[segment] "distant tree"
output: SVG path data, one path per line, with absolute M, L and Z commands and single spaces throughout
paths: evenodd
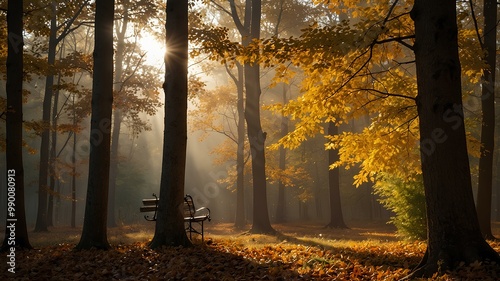
M 286 203 L 285 194 L 285 183 L 280 180 L 278 184 L 278 197 L 276 211 L 276 222 L 279 223 L 285 222 L 286 218 L 285 216 L 286 212 L 285 201 Z M 287 151 L 283 146 L 279 146 L 279 170 L 286 170 L 286 159 Z M 282 115 L 280 125 L 280 138 L 285 137 L 288 132 L 288 118 L 284 115 Z M 283 104 L 286 104 L 288 99 L 287 96 L 287 87 L 285 83 L 283 86 L 282 99 L 283 97 Z M 283 3 L 283 1 L 280 2 Z
M 24 197 L 24 171 L 22 150 L 23 110 L 22 106 L 23 102 L 23 48 L 24 44 L 23 37 L 23 1 L 8 0 L 7 23 L 7 29 L 8 35 L 6 39 L 8 47 L 8 52 L 6 65 L 7 69 L 6 91 L 7 95 L 6 128 L 6 158 L 8 183 L 12 182 L 15 185 L 7 184 L 7 190 L 10 197 L 12 187 L 15 198 L 13 210 L 9 210 L 9 206 L 7 203 L 6 218 L 6 226 L 4 239 L 1 249 L 3 252 L 11 247 L 31 249 L 32 247 L 29 241 L 27 232 Z M 9 240 L 11 231 L 15 231 L 15 236 L 14 245 Z M 15 230 L 7 227 L 13 223 L 15 224 Z
M 249 141 L 252 159 L 253 199 L 253 222 L 251 232 L 256 233 L 271 233 L 275 232 L 270 223 L 269 216 L 267 198 L 267 188 L 265 164 L 265 142 L 267 134 L 262 130 L 260 118 L 260 99 L 261 95 L 260 76 L 260 67 L 258 63 L 246 63 L 244 67 L 244 75 L 246 99 L 245 100 L 245 118 L 247 125 L 247 133 Z M 255 0 L 251 1 L 247 0 L 245 10 L 245 26 L 242 25 L 236 12 L 234 1 L 230 1 L 232 14 L 234 19 L 243 39 L 243 45 L 246 46 L 254 39 L 260 39 L 260 32 L 261 12 L 262 6 L 260 0 Z
M 483 10 L 484 20 L 483 37 L 478 38 L 485 56 L 485 61 L 488 65 L 488 68 L 484 69 L 481 78 L 481 105 L 482 111 L 481 134 L 481 141 L 478 180 L 477 209 L 480 227 L 484 237 L 487 239 L 494 239 L 491 228 L 491 212 L 492 198 L 493 176 L 493 160 L 495 136 L 495 82 L 497 47 L 497 0 L 484 0 L 484 5 Z
M 232 77 L 237 87 L 237 110 L 238 114 L 237 133 L 238 131 L 237 140 L 237 153 L 236 168 L 237 172 L 236 197 L 236 204 L 235 227 L 238 228 L 243 228 L 246 224 L 245 208 L 244 204 L 245 200 L 244 182 L 245 158 L 245 136 L 246 138 L 245 129 L 245 113 L 243 81 L 243 68 L 241 64 L 237 63 L 237 77 Z
M 416 0 L 410 15 L 415 25 L 415 49 L 418 95 L 416 100 L 420 125 L 420 142 L 433 141 L 433 150 L 421 150 L 422 171 L 426 198 L 428 229 L 427 250 L 421 263 L 413 273 L 413 277 L 430 277 L 435 273 L 455 268 L 462 262 L 469 263 L 488 260 L 499 263 L 500 257 L 483 239 L 479 225 L 472 195 L 471 178 L 466 143 L 462 104 L 461 75 L 461 68 L 458 54 L 456 1 L 450 0 L 437 1 L 429 0 Z
M 187 246 L 191 245 L 184 228 L 183 214 L 186 155 L 187 141 L 187 111 L 188 89 L 188 1 L 167 0 L 166 13 L 166 46 L 167 52 L 165 56 L 165 80 L 163 86 L 165 94 L 165 110 L 162 170 L 160 188 L 160 195 L 155 232 L 153 239 L 149 245 L 152 249 L 164 246 Z
M 54 166 L 49 160 L 50 134 L 50 113 L 52 109 L 52 101 L 54 86 L 54 69 L 56 58 L 57 46 L 64 38 L 74 30 L 73 24 L 78 17 L 90 1 L 86 0 L 76 6 L 66 6 L 66 8 L 72 7 L 70 14 L 60 26 L 58 23 L 58 10 L 59 4 L 55 1 L 51 1 L 50 5 L 50 25 L 48 42 L 48 49 L 47 62 L 48 68 L 45 74 L 46 78 L 42 112 L 43 129 L 41 133 L 40 156 L 40 164 L 38 196 L 38 206 L 37 217 L 34 231 L 39 232 L 48 231 L 48 205 L 47 198 L 49 189 L 54 188 L 49 186 L 47 180 L 49 176 L 54 176 L 53 169 L 49 168 Z M 58 30 L 62 31 L 58 34 Z
M 39 178 L 38 183 L 39 183 L 38 194 L 38 206 L 37 217 L 34 232 L 43 232 L 48 231 L 47 226 L 48 226 L 47 215 L 47 197 L 48 193 L 47 191 L 49 187 L 47 181 L 49 173 L 49 150 L 50 132 L 48 124 L 50 124 L 50 113 L 52 101 L 52 89 L 54 78 L 54 73 L 49 73 L 46 77 L 46 84 L 42 110 L 42 119 L 46 127 L 42 132 L 42 136 L 40 152 Z M 48 62 L 49 66 L 53 66 L 56 58 L 57 36 L 57 4 L 54 0 L 50 5 L 52 14 L 50 25 L 49 47 Z
M 94 60 L 93 82 L 92 89 L 92 103 L 89 171 L 84 222 L 81 238 L 76 249 L 88 249 L 93 248 L 106 249 L 110 247 L 107 238 L 107 209 L 109 180 L 111 124 L 113 97 L 113 38 L 114 0 L 102 0 L 96 2 L 95 27 Z
M 120 137 L 122 124 L 128 121 L 135 137 L 143 130 L 148 130 L 150 126 L 138 116 L 139 111 L 153 116 L 160 104 L 157 92 L 157 69 L 145 65 L 144 59 L 145 53 L 137 54 L 141 51 L 138 45 L 138 38 L 142 34 L 136 30 L 147 28 L 150 19 L 158 14 L 156 1 L 135 1 L 123 0 L 117 3 L 115 26 L 116 40 L 114 78 L 114 103 L 111 150 L 110 179 L 108 213 L 108 227 L 116 226 L 115 213 L 115 197 L 120 158 L 119 151 Z M 135 29 L 132 43 L 128 39 L 131 29 Z
M 330 195 L 330 223 L 325 227 L 334 228 L 348 228 L 344 221 L 341 204 L 340 191 L 340 172 L 338 167 L 331 169 L 329 169 L 328 178 L 329 187 Z M 330 149 L 328 152 L 328 164 L 336 163 L 339 159 L 339 154 L 338 149 Z M 339 131 L 338 126 L 333 122 L 329 122 L 328 127 L 328 135 L 333 136 L 338 135 Z

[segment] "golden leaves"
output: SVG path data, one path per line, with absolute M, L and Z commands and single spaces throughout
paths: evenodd
M 145 242 L 118 245 L 109 251 L 93 250 L 74 251 L 74 245 L 65 243 L 52 246 L 46 246 L 32 250 L 16 252 L 16 260 L 20 263 L 15 277 L 19 280 L 199 280 L 371 280 L 398 280 L 406 276 L 418 263 L 424 254 L 426 247 L 425 242 L 387 242 L 376 240 L 368 240 L 360 241 L 331 239 L 341 234 L 317 236 L 312 229 L 307 236 L 274 236 L 258 235 L 244 236 L 245 239 L 264 241 L 263 244 L 237 242 L 242 239 L 227 235 L 211 240 L 210 245 L 199 245 L 190 248 L 174 247 L 164 247 L 156 251 L 150 250 Z M 469 265 L 464 263 L 460 264 L 457 270 L 429 280 L 488 280 L 500 273 L 497 264 L 475 262 Z M 0 279 L 4 280 L 13 277 L 4 269 L 0 274 Z M 497 252 L 500 248 L 499 242 L 490 242 Z M 352 234 L 354 230 L 347 230 L 343 235 Z

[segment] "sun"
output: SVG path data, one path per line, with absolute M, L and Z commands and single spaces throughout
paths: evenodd
M 145 59 L 145 63 L 149 65 L 160 67 L 164 66 L 164 56 L 166 48 L 164 42 L 158 41 L 155 37 L 148 33 L 144 33 L 146 34 L 142 34 L 140 41 L 141 49 L 146 52 Z

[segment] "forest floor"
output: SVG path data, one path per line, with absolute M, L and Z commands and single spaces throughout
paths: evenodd
M 350 223 L 350 229 L 325 229 L 321 223 L 296 223 L 276 224 L 272 226 L 278 231 L 278 235 L 262 235 L 250 234 L 244 230 L 235 230 L 231 223 L 205 223 L 205 242 L 196 239 L 194 248 L 164 248 L 154 251 L 148 248 L 147 244 L 154 235 L 154 223 L 109 228 L 108 239 L 112 246 L 110 251 L 91 250 L 77 251 L 73 249 L 79 240 L 81 228 L 57 227 L 46 233 L 29 233 L 33 250 L 16 252 L 16 266 L 14 275 L 7 271 L 6 254 L 2 253 L 0 257 L 0 280 L 205 280 L 398 280 L 408 275 L 419 262 L 425 250 L 425 241 L 410 242 L 399 240 L 392 226 L 383 224 L 355 222 Z M 476 263 L 462 266 L 456 271 L 447 273 L 431 280 L 500 280 L 500 271 L 499 266 Z M 489 241 L 496 251 L 500 253 L 500 242 Z M 500 224 L 494 224 L 494 234 L 500 237 Z

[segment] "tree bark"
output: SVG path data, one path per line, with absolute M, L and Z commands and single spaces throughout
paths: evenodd
M 73 134 L 73 138 L 72 159 L 72 171 L 71 176 L 72 174 L 71 191 L 71 224 L 70 222 L 71 228 L 75 228 L 76 226 L 76 155 L 77 135 L 75 131 Z M 76 117 L 74 117 L 74 122 L 73 124 L 76 128 Z M 74 105 L 74 98 L 73 101 L 73 108 L 75 108 Z
M 44 232 L 48 231 L 47 224 L 47 200 L 48 195 L 47 191 L 49 187 L 48 185 L 49 167 L 49 161 L 50 113 L 51 109 L 54 79 L 54 74 L 50 68 L 46 77 L 45 88 L 42 111 L 42 120 L 44 124 L 41 141 L 40 154 L 38 200 L 38 206 L 37 217 L 34 232 Z M 47 57 L 49 67 L 53 67 L 55 62 L 57 39 L 57 4 L 54 0 L 50 5 L 52 14 L 51 19 L 49 40 L 48 55 L 48 59 Z
M 49 162 L 50 179 L 49 190 L 48 202 L 47 219 L 47 226 L 51 227 L 54 226 L 53 220 L 54 216 L 54 198 L 56 182 L 58 182 L 56 169 L 57 139 L 58 110 L 59 90 L 57 90 L 53 93 L 54 95 L 54 102 L 52 110 L 52 125 L 53 129 L 51 133 L 50 161 Z M 58 80 L 58 86 L 61 80 L 61 76 L 59 73 Z
M 187 76 L 188 60 L 188 1 L 167 0 L 166 40 L 167 52 L 165 58 L 165 81 L 163 86 L 165 94 L 165 119 L 162 171 L 160 187 L 160 195 L 155 232 L 153 239 L 150 244 L 150 248 L 158 248 L 162 246 L 190 246 L 191 244 L 185 233 L 183 215 L 185 173 L 187 136 L 187 102 L 188 80 Z
M 114 0 L 102 0 L 96 2 L 95 27 L 94 65 L 93 76 L 92 105 L 90 147 L 89 172 L 84 222 L 80 243 L 75 248 L 80 249 L 88 249 L 92 248 L 105 249 L 110 248 L 107 238 L 107 211 L 109 180 L 111 125 L 113 94 L 113 31 L 114 9 Z
M 344 221 L 341 204 L 340 191 L 340 172 L 338 168 L 333 169 L 329 169 L 328 176 L 329 181 L 330 199 L 330 223 L 325 227 L 332 228 L 336 228 L 343 229 L 348 228 Z M 339 160 L 339 154 L 337 149 L 331 149 L 328 152 L 329 165 Z M 338 135 L 339 131 L 338 127 L 332 122 L 329 122 L 328 129 L 328 134 L 331 136 Z
M 243 76 L 243 67 L 237 62 L 238 79 L 234 81 L 237 87 L 238 98 L 237 101 L 238 118 L 237 129 L 238 134 L 237 143 L 237 161 L 236 166 L 237 172 L 236 199 L 236 208 L 235 227 L 240 229 L 246 226 L 245 207 L 245 188 L 244 184 L 245 164 L 245 123 L 244 92 L 243 83 L 244 85 Z
M 26 222 L 24 195 L 24 170 L 22 148 L 23 114 L 22 101 L 23 97 L 22 93 L 23 77 L 23 1 L 13 0 L 8 0 L 7 23 L 7 28 L 8 36 L 6 39 L 8 47 L 7 62 L 6 61 L 7 73 L 6 89 L 7 99 L 6 126 L 6 134 L 7 194 L 6 224 L 4 240 L 1 247 L 1 251 L 10 251 L 11 246 L 20 249 L 31 249 L 32 247 L 29 241 Z M 14 203 L 14 209 L 9 210 L 9 201 Z M 15 235 L 14 240 L 9 240 L 12 230 Z M 12 224 L 16 227 L 13 231 L 10 227 Z M 8 199 L 13 197 L 14 201 Z
M 122 119 L 122 113 L 119 108 L 115 107 L 113 115 L 111 150 L 110 179 L 110 184 L 108 208 L 108 227 L 116 227 L 115 212 L 116 177 L 118 173 L 119 151 L 119 141 Z M 128 7 L 129 1 L 123 1 L 123 16 L 120 28 L 116 28 L 117 37 L 115 57 L 114 84 L 114 94 L 119 96 L 123 87 L 123 63 L 125 52 L 125 36 L 128 28 L 129 18 Z
M 247 125 L 247 133 L 250 145 L 252 164 L 253 194 L 253 214 L 252 218 L 253 222 L 251 232 L 258 233 L 271 233 L 275 232 L 270 223 L 267 202 L 267 193 L 265 169 L 265 134 L 262 130 L 260 120 L 260 96 L 261 92 L 260 85 L 260 68 L 258 64 L 245 63 L 244 68 L 245 92 L 246 92 L 245 107 L 245 118 Z M 237 12 L 234 0 L 229 0 L 233 20 L 242 38 L 242 46 L 248 46 L 253 39 L 260 39 L 261 0 L 247 0 L 245 3 L 244 20 L 242 24 Z
M 498 254 L 488 245 L 482 237 L 473 200 L 469 162 L 467 151 L 463 115 L 461 89 L 461 68 L 458 54 L 456 4 L 455 0 L 416 0 L 413 8 L 410 14 L 415 23 L 415 43 L 414 47 L 416 63 L 418 95 L 416 100 L 419 118 L 422 171 L 425 190 L 428 227 L 428 239 L 426 255 L 417 269 L 412 273 L 411 277 L 430 277 L 436 272 L 442 272 L 457 267 L 462 260 L 467 264 L 476 261 L 493 260 L 500 261 Z
M 107 227 L 117 227 L 115 216 L 115 207 L 116 185 L 116 180 L 118 172 L 119 146 L 119 139 L 122 117 L 121 110 L 115 107 L 113 114 L 113 121 L 111 142 L 110 159 L 110 178 L 109 189 L 108 212 L 108 216 Z
M 497 2 L 496 0 L 484 0 L 484 8 L 483 12 L 484 18 L 484 38 L 483 49 L 486 53 L 485 60 L 490 67 L 483 70 L 481 82 L 482 90 L 481 98 L 482 110 L 481 137 L 481 144 L 479 164 L 477 201 L 477 210 L 479 222 L 482 234 L 487 239 L 494 239 L 491 228 L 492 184 L 493 186 L 493 160 L 495 132 L 495 80 L 496 60 Z
M 270 224 L 267 200 L 267 188 L 265 168 L 265 147 L 266 133 L 262 131 L 260 119 L 260 97 L 261 93 L 260 84 L 260 67 L 257 63 L 253 64 L 247 63 L 245 66 L 245 84 L 246 92 L 245 117 L 247 124 L 247 131 L 250 145 L 252 160 L 253 198 L 253 224 L 250 232 L 255 233 L 274 233 L 275 231 Z M 261 0 L 253 0 L 251 3 L 250 39 L 260 39 Z
M 280 179 L 278 189 L 278 197 L 276 213 L 276 222 L 279 223 L 285 222 L 286 218 L 285 217 L 286 211 L 285 202 L 285 186 L 284 184 Z M 279 151 L 279 169 L 283 172 L 286 168 L 286 149 L 282 146 L 280 146 Z M 282 114 L 281 119 L 280 138 L 285 137 L 288 132 L 288 118 Z M 288 102 L 286 84 L 283 84 L 283 93 L 282 91 L 283 104 L 286 104 Z M 281 5 L 284 3 L 281 1 Z

